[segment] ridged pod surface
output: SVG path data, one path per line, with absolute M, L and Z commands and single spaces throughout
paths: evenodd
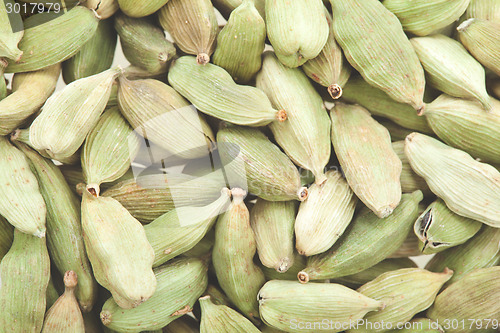
M 164 6 L 169 0 L 146 0 L 148 1 L 140 0 L 116 0 L 120 8 L 127 16 L 134 17 L 141 17 L 148 16 L 154 13 Z
M 425 197 L 426 196 L 433 195 L 424 179 L 416 174 L 411 167 L 407 157 L 404 152 L 405 141 L 403 137 L 403 140 L 392 142 L 392 147 L 394 151 L 398 156 L 402 163 L 402 169 L 400 178 L 402 191 L 404 193 L 411 193 L 417 190 L 421 190 Z M 411 132 L 407 134 L 411 134 Z
M 500 20 L 500 0 L 471 0 L 465 14 L 465 18 L 469 19 L 470 18 L 486 19 L 487 20 L 496 21 Z
M 117 0 L 86 0 L 83 4 L 87 7 L 95 10 L 102 20 L 106 19 L 114 15 L 119 9 L 119 5 Z
M 432 192 L 445 201 L 449 209 L 459 215 L 479 221 L 493 227 L 500 227 L 500 172 L 492 166 L 475 160 L 467 153 L 449 146 L 433 138 L 414 132 L 406 138 L 405 153 L 409 160 L 412 168 L 415 172 L 425 179 Z
M 226 18 L 228 18 L 233 10 L 243 3 L 243 0 L 213 0 L 214 7 Z M 259 13 L 262 18 L 265 19 L 265 4 L 266 0 L 254 0 L 255 6 Z
M 14 235 L 14 241 L 9 251 L 3 258 L 0 264 L 0 307 L 2 310 L 0 313 L 0 326 L 4 332 L 40 332 L 42 328 L 46 304 L 46 291 L 50 277 L 50 260 L 46 245 L 46 239 L 36 237 L 23 233 L 16 229 Z
M 486 90 L 485 83 L 485 73 L 484 69 L 479 62 L 474 59 L 460 43 L 447 36 L 437 34 L 432 36 L 422 37 L 415 37 L 410 40 L 427 74 L 429 84 L 449 95 L 462 98 L 478 100 L 483 106 L 487 110 L 491 109 L 491 102 Z
M 390 134 L 385 128 L 372 118 L 368 111 L 361 106 L 338 103 L 330 112 L 332 123 L 332 141 L 335 152 L 349 185 L 359 199 L 378 216 L 382 218 L 389 216 L 399 203 L 402 194 L 400 179 L 402 167 L 402 163 L 392 148 Z
M 265 92 L 274 107 L 285 111 L 288 119 L 283 122 L 274 122 L 269 125 L 276 141 L 295 164 L 313 172 L 317 184 L 323 183 L 326 179 L 324 169 L 329 160 L 331 152 L 331 144 L 329 140 L 331 127 L 328 118 L 322 99 L 304 73 L 299 69 L 291 69 L 281 64 L 271 51 L 264 53 L 263 67 L 257 76 L 256 86 Z
M 263 265 L 260 266 L 264 274 L 267 281 L 272 280 L 288 280 L 295 281 L 297 278 L 297 274 L 301 271 L 306 267 L 306 263 L 307 257 L 299 255 L 296 251 L 293 254 L 293 259 L 292 263 L 288 268 L 286 272 L 280 272 L 273 268 L 269 268 Z
M 363 77 L 369 84 L 383 90 L 392 98 L 399 102 L 409 104 L 417 111 L 423 110 L 424 105 L 423 98 L 425 82 L 424 72 L 417 56 L 406 36 L 397 17 L 389 11 L 378 0 L 330 0 L 333 12 L 333 30 L 337 41 L 342 48 L 348 61 Z
M 200 322 L 200 332 L 203 333 L 221 332 L 244 333 L 259 333 L 260 331 L 251 322 L 236 311 L 225 305 L 217 305 L 212 302 L 210 296 L 205 296 L 198 299 L 201 307 L 202 315 Z
M 329 30 L 325 8 L 321 0 L 310 0 L 306 2 L 301 0 L 266 0 L 266 24 L 268 37 L 280 62 L 289 67 L 294 68 L 303 64 L 308 60 L 314 58 L 321 52 L 328 38 Z
M 24 32 L 22 19 L 20 14 L 12 10 L 15 3 L 13 0 L 5 0 L 0 3 L 0 59 L 5 58 L 9 59 L 13 62 L 19 61 L 24 52 L 18 48 L 18 44 L 23 37 Z
M 326 173 L 327 180 L 321 185 L 313 184 L 308 190 L 309 194 L 306 200 L 300 204 L 297 216 L 294 224 L 295 228 L 296 246 L 299 254 L 309 256 L 321 253 L 329 249 L 338 239 L 343 233 L 348 226 L 352 219 L 357 202 L 357 198 L 340 172 L 331 170 Z

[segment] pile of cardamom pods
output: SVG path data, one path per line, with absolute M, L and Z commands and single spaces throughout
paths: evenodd
M 0 333 L 161 332 L 180 333 L 329 332 L 500 332 L 500 0 L 31 0 L 0 0 Z M 117 42 L 129 64 L 114 67 Z M 415 256 L 431 254 L 426 263 L 416 266 Z M 65 86 L 56 90 L 61 73 Z

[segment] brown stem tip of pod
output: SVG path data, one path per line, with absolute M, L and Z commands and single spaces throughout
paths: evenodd
M 170 315 L 171 316 L 175 316 L 187 314 L 187 313 L 192 312 L 192 308 L 188 305 L 185 306 L 185 307 L 179 310 L 178 310 Z
M 16 141 L 19 137 L 21 133 L 20 129 L 17 129 L 13 131 L 10 136 L 10 140 L 12 141 Z
M 290 265 L 290 259 L 287 257 L 280 259 L 279 265 L 276 267 L 276 271 L 279 273 L 283 273 L 287 271 Z
M 77 286 L 78 280 L 77 274 L 73 271 L 70 270 L 65 272 L 63 279 L 65 287 L 69 289 L 73 289 Z
M 298 193 L 298 197 L 299 201 L 305 201 L 307 199 L 308 195 L 308 189 L 305 187 L 303 187 L 299 189 Z
M 309 276 L 306 272 L 302 271 L 298 273 L 297 276 L 299 282 L 304 284 L 308 282 L 309 282 Z
M 279 122 L 283 122 L 287 120 L 287 114 L 285 110 L 279 110 L 276 115 L 276 117 Z
M 83 195 L 83 191 L 85 190 L 85 185 L 84 183 L 80 183 L 75 186 L 77 194 L 81 196 Z
M 158 56 L 159 61 L 165 63 L 169 60 L 168 58 L 168 54 L 167 54 L 164 52 L 160 52 Z
M 423 116 L 425 111 L 425 104 L 423 105 L 418 108 L 417 109 L 417 115 L 419 116 Z
M 100 192 L 100 188 L 99 185 L 95 184 L 90 184 L 86 186 L 87 191 L 93 196 L 95 197 L 99 197 Z
M 204 53 L 199 53 L 196 58 L 197 64 L 201 65 L 205 65 L 205 64 L 209 63 L 210 59 L 210 56 L 208 54 Z
M 110 324 L 112 320 L 112 316 L 110 312 L 108 311 L 102 311 L 100 314 L 100 318 L 102 323 L 106 326 Z
M 235 188 L 231 189 L 231 194 L 235 203 L 238 203 L 243 201 L 247 194 L 248 193 L 244 190 L 240 188 Z
M 337 84 L 331 84 L 327 89 L 330 95 L 334 100 L 339 99 L 342 95 L 343 91 L 341 87 Z

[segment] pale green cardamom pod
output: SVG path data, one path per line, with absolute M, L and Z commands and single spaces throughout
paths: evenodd
M 358 332 L 362 333 L 367 332 L 386 332 L 385 326 L 377 329 L 371 326 L 374 324 L 383 322 L 394 327 L 399 324 L 408 322 L 414 315 L 428 308 L 432 304 L 443 284 L 451 278 L 453 271 L 446 269 L 441 273 L 433 273 L 420 268 L 406 268 L 384 273 L 375 279 L 358 288 L 357 292 L 381 302 L 385 305 L 384 308 L 377 312 L 368 313 L 364 318 L 365 321 L 362 327 L 354 330 L 347 330 L 348 333 Z
M 500 0 L 471 0 L 465 14 L 465 19 L 474 18 L 483 19 L 487 20 L 496 21 L 498 22 L 500 19 Z
M 413 319 L 405 324 L 404 328 L 387 331 L 387 333 L 445 333 L 444 329 L 440 326 L 438 322 L 432 320 L 427 318 L 417 318 Z
M 500 75 L 500 23 L 476 18 L 471 18 L 464 22 L 457 28 L 459 39 L 468 51 L 483 65 L 498 75 Z
M 204 296 L 199 299 L 201 309 L 200 332 L 203 333 L 223 332 L 240 333 L 256 333 L 261 332 L 251 322 L 236 311 L 225 305 L 217 305 L 211 302 L 211 296 Z
M 78 275 L 79 283 L 75 290 L 75 294 L 83 311 L 87 312 L 91 310 L 97 297 L 97 284 L 92 274 L 92 270 L 86 252 L 82 232 L 81 222 L 80 203 L 78 198 L 70 189 L 58 167 L 49 160 L 44 158 L 37 153 L 21 143 L 15 143 L 30 161 L 31 168 L 38 180 L 40 191 L 47 207 L 47 246 L 53 262 L 61 274 L 71 270 Z
M 215 241 L 215 232 L 214 228 L 213 228 L 206 232 L 206 233 L 204 237 L 195 245 L 189 250 L 183 253 L 182 255 L 188 257 L 195 257 L 199 258 L 209 254 L 211 251 L 214 245 Z
M 372 118 L 368 111 L 361 106 L 338 103 L 330 112 L 332 123 L 332 133 L 331 138 L 335 152 L 349 185 L 358 198 L 380 218 L 388 217 L 400 202 L 402 192 L 400 180 L 402 168 L 402 163 L 392 148 L 390 134 L 385 128 Z
M 257 199 L 257 201 L 250 211 L 250 222 L 254 233 L 258 255 L 261 263 L 268 268 L 273 268 L 280 273 L 286 272 L 294 264 L 294 226 L 297 208 L 298 205 L 294 201 L 278 202 L 267 201 L 262 199 Z
M 206 206 L 200 207 L 180 207 L 166 213 L 144 227 L 147 238 L 153 249 L 155 254 L 155 259 L 153 263 L 153 267 L 157 267 L 171 259 L 193 248 L 205 235 L 214 225 L 218 215 L 223 211 L 230 201 L 230 192 L 228 188 L 223 188 L 219 199 Z
M 325 8 L 325 13 L 330 29 L 327 41 L 321 52 L 314 58 L 309 60 L 302 65 L 302 68 L 308 77 L 321 85 L 326 87 L 329 94 L 333 99 L 337 99 L 341 97 L 343 92 L 343 88 L 349 79 L 351 72 L 351 68 L 343 55 L 342 50 L 335 40 L 332 24 L 332 18 L 328 11 Z
M 384 0 L 383 4 L 386 8 L 397 16 L 401 23 L 404 30 L 418 36 L 425 36 L 433 33 L 440 29 L 444 28 L 451 24 L 460 18 L 467 8 L 469 4 L 470 0 L 418 0 L 414 1 L 396 0 Z
M 389 11 L 378 0 L 330 0 L 333 12 L 333 30 L 337 41 L 342 48 L 348 61 L 363 77 L 369 84 L 382 90 L 396 101 L 410 105 L 419 112 L 424 108 L 423 98 L 425 83 L 424 72 L 417 56 L 396 16 Z
M 65 158 L 74 154 L 81 146 L 90 130 L 94 127 L 105 108 L 110 95 L 113 82 L 120 72 L 120 68 L 113 68 L 98 74 L 77 80 L 73 82 L 51 96 L 45 103 L 41 112 L 29 127 L 29 139 L 37 150 L 44 151 L 54 159 Z
M 418 216 L 418 204 L 423 198 L 421 191 L 416 191 L 410 194 L 403 194 L 401 202 L 396 208 L 392 214 L 385 218 L 379 218 L 370 210 L 365 207 L 359 212 L 342 236 L 331 249 L 326 252 L 308 258 L 307 267 L 298 274 L 299 281 L 305 283 L 311 280 L 331 279 L 361 272 L 385 259 L 397 250 L 405 240 L 415 220 Z
M 288 116 L 287 121 L 270 123 L 270 128 L 276 141 L 295 164 L 299 166 L 312 171 L 315 176 L 315 183 L 320 184 L 326 180 L 324 169 L 330 158 L 331 151 L 330 132 L 331 127 L 328 119 L 328 115 L 323 104 L 323 100 L 306 76 L 299 68 L 291 69 L 281 64 L 273 52 L 265 52 L 262 69 L 257 75 L 256 84 L 258 88 L 265 92 L 274 107 L 281 110 L 285 110 Z
M 258 293 L 259 307 L 262 318 L 267 325 L 290 332 L 317 332 L 318 323 L 325 321 L 329 322 L 328 332 L 340 332 L 349 327 L 349 322 L 355 322 L 371 311 L 377 311 L 383 308 L 384 304 L 339 284 L 331 283 L 309 283 L 305 285 L 295 281 L 284 281 L 274 280 L 266 283 Z
M 406 104 L 397 102 L 382 90 L 375 87 L 369 84 L 362 77 L 352 77 L 343 88 L 343 92 L 342 99 L 354 104 L 358 104 L 364 107 L 368 110 L 375 116 L 383 117 L 391 120 L 400 126 L 427 134 L 433 134 L 432 130 L 429 126 L 425 118 L 416 115 L 413 108 Z
M 310 256 L 324 252 L 330 248 L 340 237 L 348 226 L 353 217 L 357 201 L 356 197 L 343 176 L 339 171 L 331 170 L 325 173 L 327 180 L 321 185 L 313 184 L 308 190 L 309 194 L 306 200 L 300 204 L 295 223 L 296 248 L 300 255 Z
M 157 281 L 157 290 L 151 298 L 137 307 L 132 309 L 123 309 L 117 305 L 113 298 L 108 299 L 103 306 L 100 316 L 102 323 L 108 328 L 119 332 L 128 333 L 136 333 L 148 330 L 153 330 L 160 329 L 189 312 L 196 301 L 202 294 L 207 286 L 208 280 L 206 263 L 199 259 L 194 258 L 176 260 L 171 263 L 158 267 L 154 270 Z
M 386 128 L 389 132 L 391 137 L 391 141 L 393 142 L 400 141 L 405 139 L 407 135 L 411 134 L 415 130 L 408 129 L 399 125 L 388 119 L 384 118 L 374 117 L 374 119 Z M 396 149 L 394 149 L 396 153 Z M 403 167 L 404 169 L 404 164 Z M 403 188 L 403 183 L 402 186 Z
M 299 173 L 296 167 L 289 158 L 258 129 L 228 125 L 218 130 L 217 137 L 218 149 L 224 169 L 225 174 L 231 186 L 241 188 L 263 199 L 271 201 L 305 200 L 308 194 L 307 189 L 301 186 Z
M 34 72 L 20 73 L 15 74 L 12 81 L 12 93 L 4 99 L 0 101 L 0 135 L 7 135 L 26 122 L 28 118 L 38 111 L 55 90 L 56 84 L 60 74 L 61 68 L 60 63 Z
M 476 328 L 486 328 L 488 323 L 490 329 L 494 322 L 500 318 L 500 290 L 500 266 L 488 268 L 478 269 L 468 274 L 458 281 L 452 284 L 437 296 L 433 305 L 427 312 L 427 316 L 432 319 L 442 322 L 446 319 L 452 322 L 462 323 L 462 320 L 469 323 L 469 325 L 461 325 L 446 327 L 446 332 L 460 332 L 467 333 Z M 470 319 L 475 320 L 470 326 Z
M 110 291 L 115 301 L 122 309 L 128 309 L 136 307 L 148 299 L 154 294 L 156 287 L 156 280 L 152 268 L 154 257 L 154 252 L 147 239 L 143 226 L 117 201 L 108 197 L 96 197 L 84 190 L 82 200 L 82 227 L 86 250 L 97 282 Z
M 457 41 L 449 37 L 437 34 L 432 36 L 424 37 L 415 37 L 410 40 L 427 74 L 429 84 L 445 93 L 455 97 L 478 100 L 486 110 L 490 110 L 492 106 L 485 85 L 485 73 L 484 69 L 478 61 L 472 57 L 462 45 Z
M 24 21 L 24 35 L 19 44 L 19 49 L 24 52 L 19 62 L 11 62 L 7 68 L 6 72 L 12 73 L 34 71 L 59 63 L 75 55 L 84 44 L 92 37 L 96 30 L 98 25 L 99 19 L 94 11 L 82 6 L 76 6 L 65 14 L 56 17 L 43 23 L 47 16 L 53 13 L 43 13 L 37 14 L 29 18 Z
M 272 280 L 288 280 L 295 281 L 297 278 L 297 274 L 305 268 L 307 259 L 305 256 L 302 256 L 295 252 L 294 251 L 293 256 L 292 264 L 288 268 L 286 272 L 280 272 L 273 268 L 269 268 L 261 264 L 259 266 L 262 270 L 267 281 Z
M 456 247 L 451 248 L 436 254 L 427 264 L 425 268 L 431 271 L 440 271 L 446 267 L 450 268 L 455 272 L 448 284 L 450 284 L 461 279 L 468 273 L 478 269 L 494 266 L 500 264 L 500 229 L 486 226 L 483 226 L 481 230 L 472 238 L 465 243 Z
M 229 73 L 222 68 L 209 63 L 204 66 L 198 66 L 194 57 L 184 56 L 174 61 L 168 73 L 168 79 L 173 88 L 190 101 L 200 111 L 214 117 L 234 124 L 257 127 L 266 125 L 274 121 L 286 122 L 288 109 L 279 111 L 273 108 L 270 101 L 262 91 L 252 86 L 239 85 L 235 83 Z
M 413 232 L 409 232 L 407 237 L 398 249 L 388 256 L 388 258 L 404 258 L 423 255 L 419 248 L 419 240 L 417 236 Z M 420 214 L 420 208 L 419 211 Z
M 78 194 L 76 190 L 77 185 L 85 182 L 82 169 L 80 165 L 60 165 L 58 167 L 64 176 L 67 183 L 72 191 Z M 132 169 L 129 169 L 122 177 L 113 182 L 101 184 L 101 189 L 106 190 L 122 182 L 123 181 L 128 180 L 134 177 Z
M 91 39 L 87 41 L 73 57 L 63 62 L 62 72 L 64 81 L 68 84 L 79 79 L 97 74 L 109 69 L 112 64 L 117 43 L 117 34 L 113 27 L 113 19 L 109 20 L 101 20 L 98 24 L 97 29 Z
M 4 332 L 40 332 L 42 328 L 46 306 L 46 291 L 50 277 L 50 260 L 46 245 L 46 239 L 32 236 L 24 233 L 16 229 L 14 233 L 14 240 L 12 246 L 7 254 L 3 258 L 0 264 L 0 307 L 2 310 L 0 313 L 0 326 Z
M 158 18 L 161 25 L 172 37 L 176 44 L 184 53 L 196 55 L 196 64 L 203 65 L 209 63 L 210 57 L 214 51 L 219 28 L 214 8 L 210 0 L 171 0 L 158 11 Z
M 465 152 L 448 146 L 433 138 L 415 132 L 406 137 L 405 148 L 405 153 L 413 170 L 419 175 L 425 179 L 431 191 L 443 200 L 451 211 L 459 215 L 479 221 L 493 227 L 500 227 L 500 172 L 492 166 L 475 160 Z
M 200 329 L 199 324 L 197 320 L 189 316 L 182 316 L 175 320 L 163 328 L 163 333 L 200 333 Z
M 280 62 L 289 67 L 294 68 L 303 65 L 307 60 L 315 58 L 320 53 L 328 39 L 329 29 L 325 8 L 321 0 L 310 0 L 306 2 L 299 0 L 274 0 L 270 1 L 266 1 L 266 25 L 268 37 Z
M 452 212 L 440 198 L 429 205 L 426 209 L 415 222 L 414 227 L 414 232 L 419 239 L 419 247 L 424 254 L 428 254 L 440 252 L 450 247 L 462 244 L 472 237 L 478 232 L 482 225 L 480 222 L 458 215 Z
M 174 45 L 166 39 L 163 31 L 159 26 L 155 25 L 151 18 L 132 18 L 127 16 L 122 13 L 115 15 L 115 28 L 119 36 L 124 55 L 131 64 L 152 74 L 159 74 L 166 73 L 168 64 L 175 55 L 176 51 Z
M 128 123 L 122 116 L 118 107 L 114 107 L 105 111 L 93 129 L 89 133 L 83 146 L 83 150 L 81 156 L 81 163 L 85 182 L 87 189 L 99 196 L 100 192 L 100 184 L 104 182 L 112 182 L 123 176 L 129 169 L 140 146 L 139 139 Z
M 427 105 L 424 115 L 432 129 L 438 136 L 442 140 L 449 145 L 467 152 L 474 157 L 486 162 L 496 163 L 500 163 L 500 101 L 491 98 L 493 109 L 489 112 L 485 112 L 479 102 L 462 99 L 453 97 L 443 94 Z
M 94 9 L 101 19 L 106 19 L 112 16 L 120 9 L 119 4 L 117 0 L 86 0 L 83 4 L 90 9 Z M 141 2 L 141 6 L 137 6 L 138 9 L 143 8 L 145 4 Z M 149 5 L 152 1 L 147 2 Z
M 0 3 L 0 58 L 6 58 L 12 60 L 9 62 L 19 62 L 24 52 L 18 48 L 18 44 L 23 37 L 24 33 L 22 19 L 19 11 L 13 10 L 15 3 L 13 0 L 5 0 Z
M 243 0 L 213 0 L 214 7 L 227 19 L 229 17 L 233 10 L 243 3 Z M 265 4 L 266 0 L 253 0 L 256 8 L 259 12 L 260 16 L 265 20 Z
M 14 228 L 5 218 L 0 215 L 0 260 L 2 259 L 9 250 L 13 242 Z
M 12 145 L 6 137 L 0 137 L 0 185 L 2 189 L 0 192 L 0 214 L 4 216 L 8 222 L 22 232 L 42 238 L 45 237 L 46 229 L 45 225 L 46 221 L 46 206 L 43 198 L 40 192 L 40 188 L 37 180 L 30 168 L 29 162 L 26 156 L 18 149 Z
M 213 58 L 213 63 L 227 70 L 236 82 L 241 83 L 245 83 L 249 81 L 254 77 L 261 67 L 262 62 L 261 55 L 265 47 L 266 31 L 266 27 L 264 21 L 255 7 L 255 0 L 243 0 L 242 4 L 232 11 L 228 21 L 217 37 L 217 45 Z
M 134 17 L 143 17 L 148 16 L 156 12 L 166 4 L 170 0 L 150 0 L 146 1 L 140 0 L 117 0 L 119 7 L 127 16 Z
M 42 333 L 85 333 L 84 321 L 79 306 L 78 302 L 75 296 L 75 289 L 78 283 L 78 279 L 77 274 L 73 271 L 67 271 L 64 275 L 64 280 L 65 290 L 63 294 L 46 313 Z
M 417 190 L 421 190 L 425 197 L 433 195 L 424 179 L 416 174 L 411 167 L 407 157 L 404 152 L 405 143 L 404 138 L 400 141 L 392 142 L 392 147 L 394 151 L 398 156 L 402 163 L 402 169 L 400 178 L 402 191 L 404 193 L 411 193 Z
M 215 139 L 212 131 L 203 116 L 185 99 L 171 87 L 160 81 L 153 79 L 137 80 L 131 81 L 120 75 L 118 94 L 118 104 L 122 113 L 136 133 L 171 153 L 183 158 L 192 159 L 207 156 L 213 148 L 212 146 Z M 157 159 L 156 153 L 147 149 L 149 158 Z
M 255 323 L 259 323 L 259 312 L 257 299 L 257 295 L 259 290 L 265 282 L 264 274 L 259 267 L 254 264 L 253 260 L 256 250 L 256 244 L 254 235 L 250 225 L 250 221 L 249 212 L 243 201 L 246 192 L 238 188 L 233 188 L 231 192 L 233 197 L 233 201 L 227 210 L 218 219 L 215 229 L 216 234 L 214 247 L 212 253 L 212 261 L 219 284 L 232 303 L 248 318 Z

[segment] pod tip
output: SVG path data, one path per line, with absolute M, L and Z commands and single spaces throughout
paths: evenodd
M 64 275 L 63 280 L 65 287 L 71 289 L 75 288 L 77 286 L 78 280 L 77 274 L 73 271 L 69 270 L 71 271 L 66 271 Z
M 342 95 L 343 91 L 341 86 L 335 83 L 336 84 L 331 84 L 331 85 L 327 87 L 328 92 L 332 98 L 333 99 L 335 100 L 340 98 Z
M 102 311 L 101 310 L 100 316 L 101 322 L 106 326 L 108 326 L 112 321 L 112 316 L 110 312 L 106 310 Z
M 310 279 L 308 274 L 306 272 L 302 271 L 297 274 L 298 281 L 303 284 L 308 283 Z
M 202 65 L 206 65 L 210 60 L 210 56 L 206 53 L 199 53 L 196 58 L 196 60 L 197 64 Z
M 308 195 L 308 189 L 305 187 L 301 187 L 298 192 L 298 197 L 299 201 L 305 201 L 307 199 Z
M 277 112 L 276 117 L 279 122 L 283 122 L 287 120 L 288 116 L 287 117 L 287 113 L 286 111 L 282 109 Z

